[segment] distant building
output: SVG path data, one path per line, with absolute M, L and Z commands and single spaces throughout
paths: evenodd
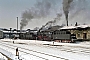
M 90 25 L 80 25 L 76 26 L 65 26 L 59 29 L 63 30 L 67 30 L 71 32 L 71 34 L 76 34 L 76 38 L 79 39 L 87 40 L 90 39 Z

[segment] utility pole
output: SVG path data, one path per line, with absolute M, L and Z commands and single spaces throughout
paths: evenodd
M 18 29 L 18 16 L 17 18 L 17 30 L 16 39 L 19 38 Z
M 12 28 L 10 28 L 10 32 L 9 37 L 11 40 L 11 32 Z
M 17 18 L 17 34 L 18 32 L 18 16 Z

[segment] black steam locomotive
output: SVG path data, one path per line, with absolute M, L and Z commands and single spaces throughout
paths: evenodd
M 69 31 L 65 30 L 57 30 L 53 31 L 38 31 L 36 34 L 31 32 L 22 33 L 18 34 L 20 35 L 19 38 L 22 39 L 34 40 L 38 39 L 37 40 L 47 41 L 51 41 L 64 42 L 74 42 L 76 39 L 76 35 L 75 34 L 71 34 Z
M 38 40 L 48 41 L 52 41 L 65 42 L 74 42 L 76 39 L 76 35 L 74 34 L 72 34 L 68 31 L 58 30 L 54 30 L 56 31 L 44 31 L 36 33 L 38 34 L 37 37 L 38 35 Z

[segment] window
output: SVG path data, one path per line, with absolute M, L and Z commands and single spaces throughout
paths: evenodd
M 78 33 L 78 37 L 80 37 L 80 33 Z

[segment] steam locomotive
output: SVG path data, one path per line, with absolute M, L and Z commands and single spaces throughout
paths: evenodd
M 54 31 L 38 31 L 37 34 L 31 32 L 21 33 L 20 32 L 19 38 L 22 39 L 34 40 L 38 39 L 37 40 L 47 41 L 51 41 L 64 42 L 74 42 L 76 39 L 76 35 L 75 34 L 71 34 L 69 31 L 65 30 L 56 30 Z
M 72 34 L 68 31 L 60 30 L 57 30 L 53 31 L 47 31 L 49 32 L 45 31 L 40 32 L 36 33 L 38 34 L 37 37 L 38 35 L 38 40 L 47 41 L 51 41 L 64 42 L 74 42 L 76 39 L 76 35 L 74 34 Z

